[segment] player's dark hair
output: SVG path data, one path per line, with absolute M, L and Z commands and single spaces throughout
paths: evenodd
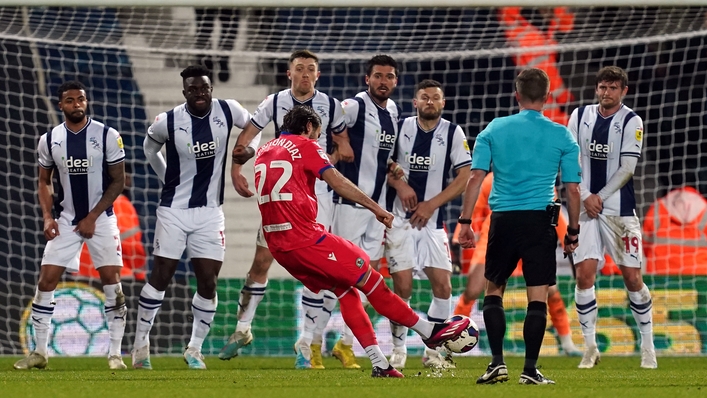
M 382 55 L 377 55 L 371 58 L 367 63 L 366 70 L 367 70 L 366 75 L 370 77 L 374 66 L 389 66 L 394 68 L 394 72 L 397 78 L 398 72 L 398 65 L 394 58 L 390 56 L 380 54 Z
M 622 89 L 628 85 L 628 76 L 626 72 L 621 68 L 617 66 L 606 66 L 599 70 L 596 76 L 595 87 L 597 87 L 599 83 L 606 81 L 607 82 L 620 82 L 621 87 Z
M 307 123 L 311 123 L 313 128 L 315 130 L 321 126 L 321 119 L 314 109 L 305 105 L 296 105 L 289 111 L 285 115 L 283 119 L 282 130 L 297 135 L 301 135 L 306 133 L 306 129 Z
M 293 52 L 290 56 L 289 60 L 289 64 L 291 64 L 295 59 L 300 58 L 308 59 L 312 59 L 318 64 L 319 64 L 319 60 L 317 56 L 312 52 L 308 50 L 304 49 L 306 50 L 298 50 Z
M 547 73 L 541 69 L 537 68 L 529 68 L 520 72 L 516 78 L 515 83 L 516 90 L 522 99 L 532 102 L 537 102 L 544 101 L 548 93 L 550 82 Z
M 438 88 L 442 91 L 443 97 L 444 95 L 444 91 L 440 82 L 430 79 L 426 79 L 416 84 L 414 93 L 415 97 L 419 91 L 422 90 L 429 88 Z
M 190 65 L 185 68 L 180 74 L 180 75 L 184 81 L 189 78 L 206 76 L 210 76 L 210 70 L 205 67 L 201 65 Z
M 60 102 L 62 99 L 62 97 L 65 92 L 71 90 L 82 90 L 86 93 L 86 89 L 85 87 L 81 82 L 77 81 L 67 81 L 60 85 L 58 89 L 57 90 L 57 96 Z

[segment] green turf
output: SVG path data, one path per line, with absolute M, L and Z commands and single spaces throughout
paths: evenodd
M 545 375 L 557 382 L 556 386 L 526 386 L 517 384 L 523 358 L 508 358 L 510 381 L 504 384 L 481 386 L 475 384 L 476 378 L 484 371 L 488 358 L 458 358 L 458 369 L 436 373 L 422 368 L 420 358 L 409 358 L 405 379 L 371 379 L 370 364 L 362 357 L 358 361 L 366 366 L 361 370 L 343 370 L 335 359 L 325 358 L 326 370 L 293 370 L 294 358 L 264 358 L 244 357 L 222 362 L 215 358 L 206 358 L 208 371 L 190 371 L 179 357 L 152 357 L 154 371 L 135 370 L 119 371 L 107 370 L 106 360 L 101 358 L 52 358 L 46 370 L 18 371 L 11 369 L 16 357 L 0 357 L 0 397 L 67 397 L 72 398 L 145 397 L 160 398 L 193 397 L 204 398 L 213 397 L 284 398 L 307 397 L 339 398 L 356 397 L 410 398 L 415 397 L 438 398 L 454 397 L 477 398 L 511 397 L 616 398 L 688 397 L 693 398 L 707 396 L 707 358 L 659 358 L 659 370 L 640 370 L 638 357 L 607 357 L 594 369 L 580 370 L 575 367 L 580 359 L 562 357 L 541 359 L 540 364 Z

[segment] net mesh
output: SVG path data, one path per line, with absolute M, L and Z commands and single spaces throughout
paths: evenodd
M 6 210 L 0 217 L 0 251 L 5 261 L 0 264 L 0 277 L 8 288 L 1 290 L 0 354 L 20 354 L 27 345 L 27 307 L 32 298 L 44 244 L 41 213 L 36 198 L 36 147 L 39 136 L 61 121 L 54 92 L 62 81 L 77 79 L 88 86 L 91 116 L 121 131 L 133 179 L 130 197 L 138 213 L 146 251 L 150 254 L 159 184 L 144 158 L 141 147 L 147 126 L 157 114 L 182 102 L 179 70 L 194 61 L 209 62 L 214 71 L 215 97 L 237 99 L 252 112 L 266 95 L 288 86 L 286 57 L 295 49 L 308 48 L 320 56 L 322 73 L 317 88 L 341 100 L 364 90 L 364 64 L 373 54 L 388 53 L 400 62 L 400 81 L 394 96 L 406 117 L 413 114 L 411 100 L 415 83 L 428 77 L 442 82 L 448 99 L 444 117 L 462 126 L 471 141 L 493 118 L 517 112 L 512 83 L 519 67 L 537 66 L 547 70 L 553 82 L 548 115 L 562 123 L 574 107 L 594 103 L 594 73 L 602 66 L 614 64 L 628 71 L 631 88 L 624 102 L 645 120 L 644 151 L 634 179 L 642 222 L 653 202 L 685 184 L 696 188 L 695 207 L 707 192 L 705 83 L 707 68 L 705 7 L 619 8 L 358 8 L 289 8 L 249 9 L 213 8 L 0 8 L 0 47 L 2 51 L 0 105 L 1 152 L 6 160 L 0 163 L 0 202 Z M 655 296 L 657 346 L 667 353 L 702 353 L 707 334 L 705 283 L 707 268 L 704 228 L 698 212 L 694 227 L 670 224 L 669 236 L 682 241 L 652 251 L 647 281 Z M 259 218 L 253 202 L 239 198 L 231 189 L 226 197 L 228 252 L 219 287 L 220 308 L 204 353 L 216 353 L 234 327 L 238 292 L 251 261 Z M 286 278 L 282 269 L 273 269 L 272 281 L 254 322 L 256 341 L 245 354 L 289 355 L 298 325 L 298 285 Z M 153 350 L 162 353 L 182 352 L 191 330 L 190 302 L 194 283 L 190 263 L 182 262 L 153 330 Z M 603 349 L 615 353 L 636 353 L 639 333 L 628 308 L 620 274 L 600 277 L 600 329 L 608 330 L 600 339 Z M 508 301 L 512 323 L 507 338 L 521 353 L 523 304 L 522 281 L 512 280 Z M 144 281 L 138 276 L 126 276 L 124 284 L 131 309 L 124 349 L 132 343 L 137 298 Z M 581 339 L 573 307 L 573 285 L 567 276 L 560 285 L 578 344 Z M 417 282 L 412 307 L 424 314 L 430 298 L 426 283 Z M 94 278 L 66 275 L 66 281 L 80 280 L 69 289 L 101 289 Z M 449 228 L 453 230 L 461 202 L 456 199 L 448 209 Z M 547 339 L 547 350 L 558 352 L 554 331 Z M 454 277 L 454 296 L 462 290 L 463 278 Z M 460 254 L 458 268 L 466 269 L 468 255 Z M 65 351 L 96 353 L 88 348 Z M 474 318 L 484 327 L 477 307 Z M 479 353 L 486 351 L 482 337 Z M 382 335 L 388 323 L 380 322 Z

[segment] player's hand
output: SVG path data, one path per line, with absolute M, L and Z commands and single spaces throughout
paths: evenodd
M 563 250 L 564 256 L 565 258 L 572 254 L 576 249 L 578 246 L 579 241 L 578 240 L 578 235 L 571 235 L 567 234 L 564 238 L 564 245 Z
M 335 149 L 332 154 L 327 154 L 328 157 L 331 164 L 334 165 L 340 160 L 340 156 L 338 150 Z
M 424 201 L 418 203 L 414 213 L 410 219 L 411 226 L 420 230 L 425 227 L 434 212 L 435 208 L 431 205 L 429 201 Z
M 413 211 L 415 210 L 418 204 L 417 201 L 417 195 L 413 189 L 409 185 L 405 184 L 399 184 L 402 185 L 396 188 L 397 194 L 401 201 L 403 208 L 406 212 Z
M 476 237 L 474 232 L 469 224 L 460 224 L 460 231 L 458 236 L 458 240 L 461 247 L 467 249 L 476 247 L 475 243 Z
M 78 233 L 82 237 L 86 239 L 91 239 L 95 232 L 95 226 L 96 218 L 89 213 L 86 217 L 79 221 L 73 231 Z
M 397 180 L 401 179 L 406 180 L 404 179 L 405 175 L 404 172 L 401 166 L 395 162 L 391 160 L 389 160 L 388 165 L 388 172 L 390 176 Z
M 249 190 L 249 185 L 247 179 L 241 173 L 241 167 L 238 165 L 234 165 L 231 170 L 232 183 L 239 195 L 246 198 L 251 197 L 255 194 Z
M 584 200 L 584 207 L 587 214 L 590 218 L 597 218 L 599 214 L 603 209 L 603 201 L 599 196 L 595 194 L 591 194 L 588 198 Z
M 348 142 L 344 141 L 337 145 L 337 151 L 339 155 L 338 159 L 345 162 L 354 162 L 354 153 L 352 148 Z
M 391 228 L 394 217 L 391 213 L 381 208 L 380 208 L 374 213 L 375 215 L 377 220 L 382 223 L 388 228 Z
M 56 236 L 60 235 L 59 230 L 59 228 L 57 222 L 52 218 L 48 219 L 44 219 L 44 228 L 43 230 L 45 238 L 49 241 L 55 238 Z
M 241 145 L 236 145 L 232 152 L 232 158 L 235 163 L 240 164 L 244 164 L 255 155 L 255 149 Z

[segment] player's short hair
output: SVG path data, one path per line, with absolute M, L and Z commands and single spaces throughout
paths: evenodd
M 415 97 L 419 91 L 422 90 L 429 88 L 439 88 L 442 92 L 443 97 L 444 95 L 444 91 L 440 82 L 437 81 L 432 79 L 425 79 L 416 84 L 414 94 Z
M 291 64 L 295 59 L 300 58 L 308 59 L 312 59 L 318 64 L 319 64 L 319 60 L 317 56 L 312 52 L 309 50 L 303 49 L 305 50 L 298 50 L 293 52 L 290 56 L 289 61 L 288 63 Z
M 371 58 L 367 63 L 366 76 L 370 76 L 373 70 L 373 66 L 389 66 L 394 68 L 396 77 L 397 77 L 398 73 L 398 65 L 395 59 L 390 56 L 381 54 L 382 55 L 377 55 Z
M 311 123 L 315 130 L 321 126 L 321 119 L 314 109 L 309 106 L 303 105 L 297 105 L 285 114 L 283 119 L 282 130 L 297 135 L 301 135 L 306 132 L 307 123 Z
M 180 74 L 181 78 L 182 76 L 183 81 L 189 78 L 207 76 L 211 75 L 209 69 L 201 65 L 188 65 Z
M 515 79 L 515 86 L 516 90 L 522 99 L 532 102 L 536 102 L 543 101 L 547 96 L 549 91 L 550 81 L 548 75 L 544 70 L 537 68 L 530 68 L 521 71 Z
M 628 85 L 628 76 L 626 72 L 621 68 L 617 66 L 606 66 L 599 70 L 596 76 L 595 87 L 600 83 L 604 81 L 609 82 L 620 82 L 622 89 Z
M 57 90 L 57 96 L 60 102 L 62 99 L 62 97 L 65 92 L 71 90 L 82 90 L 86 93 L 86 88 L 81 82 L 77 81 L 73 80 L 75 81 L 68 81 L 61 84 Z

